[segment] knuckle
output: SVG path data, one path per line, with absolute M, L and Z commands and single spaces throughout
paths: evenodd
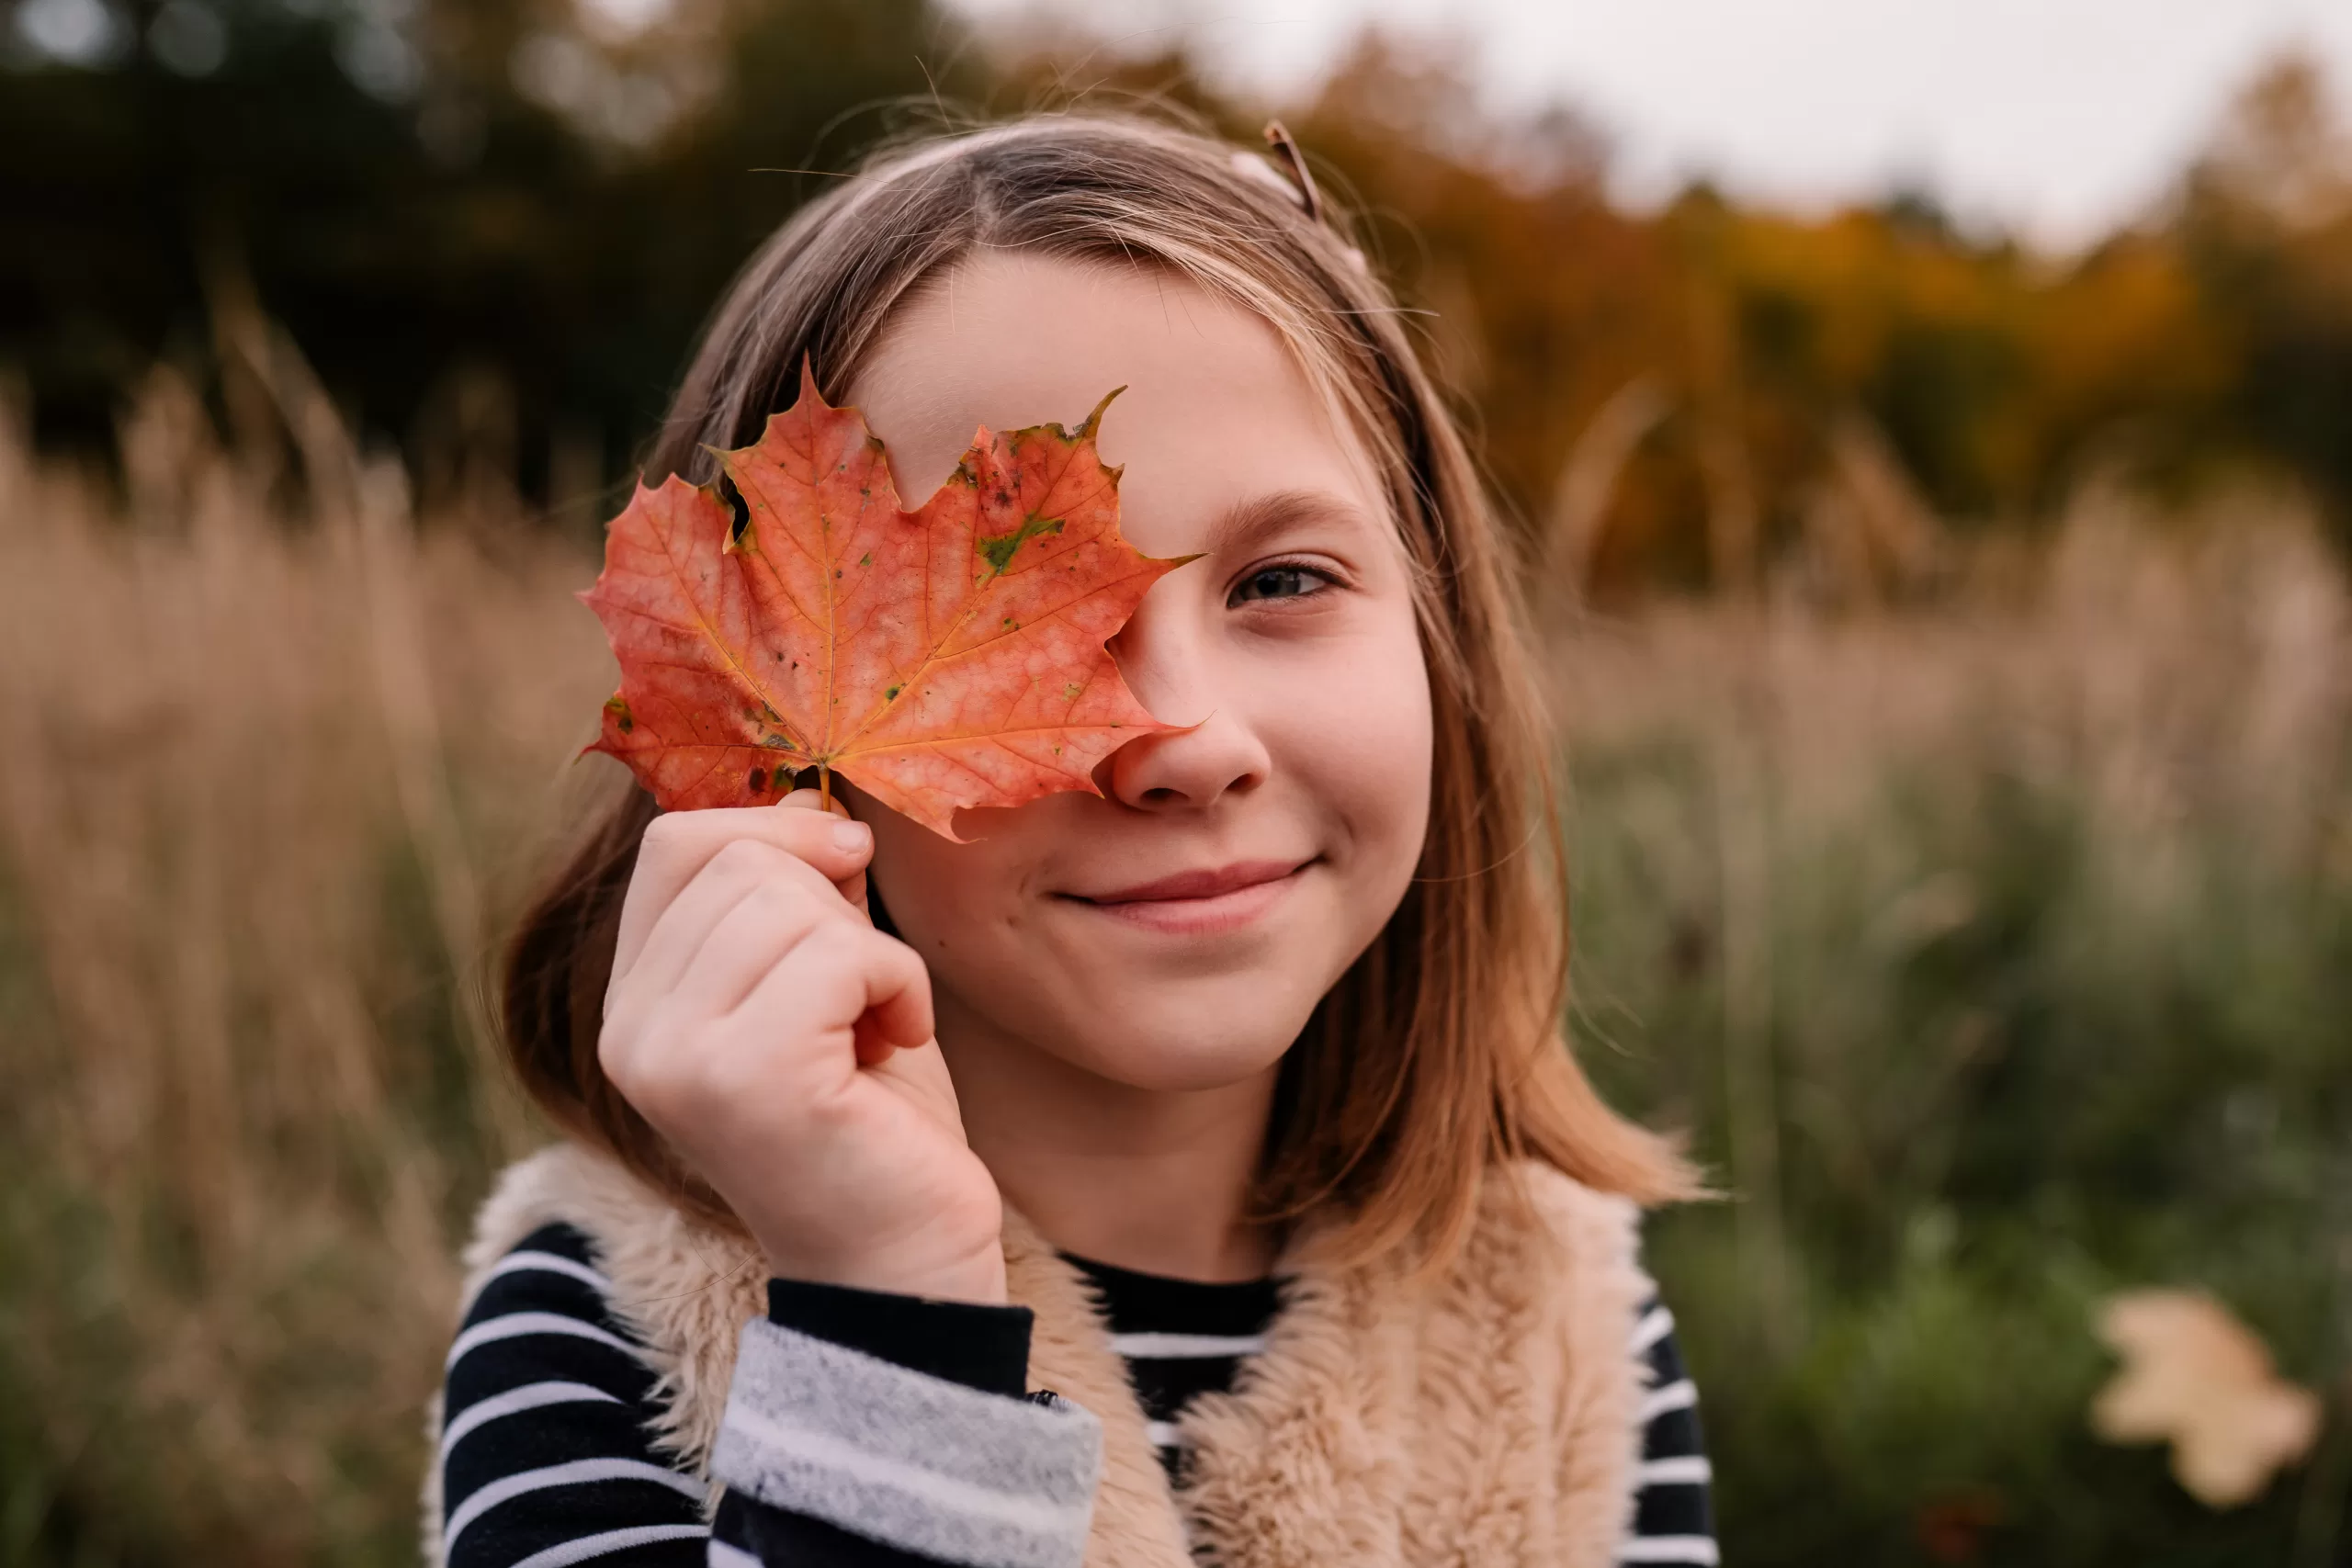
M 809 959 L 829 967 L 846 968 L 864 957 L 861 933 L 857 927 L 847 921 L 828 919 L 818 924 L 803 941 Z
M 718 873 L 732 877 L 756 878 L 769 872 L 775 853 L 770 847 L 753 839 L 740 837 L 728 840 L 711 859 L 711 867 Z
M 648 1001 L 640 1010 L 639 1036 L 656 1055 L 673 1055 L 681 1022 L 674 995 L 664 995 Z
M 794 1113 L 804 1134 L 820 1144 L 842 1137 L 854 1127 L 859 1116 L 858 1105 L 847 1078 L 831 1080 L 796 1099 Z
M 775 870 L 774 874 L 803 883 L 812 880 L 825 882 L 802 855 L 775 845 L 763 843 L 762 847 Z
M 783 881 L 767 881 L 758 887 L 744 903 L 743 912 L 749 920 L 763 931 L 781 931 L 809 923 L 810 913 L 805 891 Z
M 660 1077 L 666 1063 L 680 1055 L 676 1048 L 683 1021 L 671 998 L 664 997 L 636 999 L 625 1005 L 617 1018 L 609 1018 L 600 1043 L 600 1054 L 613 1053 L 625 1063 L 628 1071 L 642 1080 Z

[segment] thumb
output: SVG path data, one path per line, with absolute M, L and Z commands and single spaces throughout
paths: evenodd
M 826 810 L 842 821 L 856 821 L 841 795 L 835 794 L 828 803 L 819 791 L 803 788 L 791 792 L 776 802 L 776 808 Z M 865 867 L 861 868 L 834 883 L 844 900 L 870 921 L 871 914 L 868 905 L 868 888 Z

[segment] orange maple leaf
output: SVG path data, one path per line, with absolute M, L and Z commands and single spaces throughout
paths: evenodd
M 1124 541 L 1117 525 L 1117 472 L 1100 462 L 1094 438 L 1108 396 L 1073 434 L 1054 423 L 993 435 L 980 429 L 954 474 L 918 511 L 901 511 L 883 446 L 855 409 L 828 406 L 805 363 L 799 397 L 750 447 L 714 453 L 748 513 L 740 529 L 720 491 L 672 477 L 656 489 L 640 485 L 608 531 L 605 569 L 582 598 L 602 621 L 623 673 L 593 750 L 621 759 L 665 810 L 774 803 L 805 770 L 841 773 L 883 804 L 952 839 L 958 808 L 1016 806 L 1052 792 L 1095 789 L 1092 770 L 1126 739 L 1165 730 L 1131 694 L 1106 648 L 1156 580 L 1186 560 L 1147 558 Z

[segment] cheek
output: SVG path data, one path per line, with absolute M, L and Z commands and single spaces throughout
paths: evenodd
M 1351 639 L 1287 674 L 1282 696 L 1267 722 L 1280 759 L 1310 795 L 1338 819 L 1348 849 L 1367 868 L 1409 868 L 1417 863 L 1427 827 L 1432 753 L 1432 720 L 1428 672 L 1408 612 L 1368 636 Z
M 910 821 L 868 814 L 876 829 L 876 856 L 868 877 L 899 936 L 927 955 L 947 955 L 981 946 L 1008 921 L 1005 890 L 1015 878 L 984 841 L 956 846 Z

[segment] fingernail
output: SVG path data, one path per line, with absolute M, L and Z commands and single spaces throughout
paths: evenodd
M 867 849 L 871 840 L 870 829 L 863 823 L 853 821 L 836 823 L 832 830 L 833 840 L 838 849 L 847 852 L 854 852 Z

